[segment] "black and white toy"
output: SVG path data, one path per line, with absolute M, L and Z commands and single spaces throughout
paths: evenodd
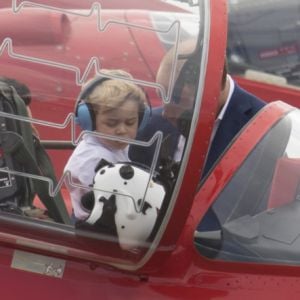
M 112 235 L 118 238 L 120 247 L 125 250 L 130 250 L 144 245 L 147 240 L 150 236 L 154 228 L 160 210 L 166 194 L 166 190 L 162 184 L 151 179 L 149 171 L 130 163 L 120 163 L 112 164 L 102 159 L 96 169 L 96 174 L 94 178 L 93 190 L 84 195 L 81 200 L 82 207 L 89 212 L 89 216 L 85 221 L 80 221 L 76 224 L 77 228 L 89 229 L 101 233 Z

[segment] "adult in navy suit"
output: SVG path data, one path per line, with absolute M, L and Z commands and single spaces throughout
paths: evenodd
M 225 61 L 222 79 L 217 116 L 214 127 L 209 151 L 203 173 L 201 178 L 205 177 L 216 161 L 238 133 L 265 104 L 262 100 L 249 93 L 237 85 L 227 73 L 227 66 Z M 170 103 L 153 111 L 152 117 L 146 127 L 138 133 L 137 140 L 149 141 L 157 131 L 162 131 L 164 139 L 168 141 L 169 156 L 174 159 L 182 149 L 178 149 L 184 132 L 178 122 L 185 113 L 193 108 L 195 89 L 197 78 L 194 78 L 194 85 L 193 82 L 193 74 L 181 74 L 185 68 L 185 64 L 188 64 L 188 58 L 177 70 L 177 78 L 175 86 L 181 85 L 181 89 L 179 97 L 180 103 L 174 103 L 172 98 Z M 132 146 L 129 153 L 131 160 L 139 162 L 150 166 L 153 159 L 154 149 L 155 145 L 149 148 L 143 148 L 136 146 Z M 169 51 L 164 58 L 158 71 L 156 81 L 168 90 L 169 79 L 166 74 L 170 74 L 171 62 L 171 56 Z M 202 220 L 198 227 L 199 231 L 216 230 L 220 228 L 219 221 L 211 207 Z M 184 52 L 190 52 L 191 44 L 187 44 L 181 50 Z M 180 81 L 180 77 L 187 81 L 183 85 Z
M 263 101 L 238 86 L 227 73 L 227 69 L 225 66 L 223 74 L 222 88 L 219 100 L 219 112 L 215 124 L 212 141 L 210 147 L 203 174 L 204 177 L 225 149 L 231 142 L 236 135 L 247 123 L 265 104 Z M 157 131 L 162 131 L 164 139 L 168 139 L 169 153 L 170 157 L 174 157 L 180 137 L 180 131 L 168 117 L 165 111 L 166 108 L 161 107 L 153 110 L 152 116 L 148 124 L 138 133 L 137 140 L 149 141 Z M 155 144 L 149 148 L 133 146 L 130 151 L 130 159 L 150 166 L 153 158 Z
M 203 176 L 205 176 L 210 169 L 226 148 L 232 141 L 237 134 L 251 119 L 265 104 L 265 102 L 243 89 L 227 75 L 226 67 L 225 66 L 223 76 L 226 76 L 225 86 L 223 85 L 219 101 L 219 112 L 215 124 L 215 132 L 210 147 L 204 170 Z
M 251 119 L 265 104 L 262 100 L 249 93 L 240 87 L 227 74 L 227 69 L 225 66 L 222 83 L 222 88 L 219 100 L 219 110 L 213 131 L 213 135 L 202 177 L 203 179 L 226 148 L 232 141 L 236 135 Z M 169 157 L 174 158 L 179 140 L 182 135 L 179 129 L 167 117 L 164 110 L 165 108 L 160 107 L 154 110 L 151 118 L 148 124 L 142 131 L 138 133 L 138 139 L 146 141 L 150 140 L 157 131 L 162 131 L 164 139 L 168 140 Z M 130 150 L 129 155 L 132 160 L 150 166 L 153 158 L 155 144 L 149 148 L 140 148 L 134 145 Z M 220 229 L 219 221 L 212 208 L 210 208 L 198 226 L 197 231 L 210 231 Z
M 221 85 L 223 86 L 219 100 L 219 112 L 215 123 L 215 127 L 213 133 L 214 135 L 210 147 L 202 176 L 202 178 L 206 176 L 214 164 L 224 151 L 230 144 L 238 133 L 265 104 L 262 100 L 244 90 L 235 83 L 227 73 L 227 68 L 225 65 L 224 70 L 223 79 L 225 82 Z M 220 225 L 219 220 L 212 208 L 210 207 L 196 230 L 201 231 L 211 231 L 220 229 Z

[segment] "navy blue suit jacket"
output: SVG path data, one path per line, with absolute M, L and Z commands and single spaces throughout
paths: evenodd
M 209 171 L 223 152 L 231 143 L 236 135 L 266 103 L 241 88 L 235 83 L 234 90 L 229 103 L 222 120 L 220 123 L 211 145 L 203 171 L 202 177 L 206 176 Z M 203 231 L 216 230 L 220 229 L 220 225 L 218 217 L 215 214 L 212 208 L 210 208 L 205 215 L 201 222 L 198 226 L 197 231 Z
M 207 173 L 225 149 L 231 142 L 236 135 L 242 128 L 265 104 L 263 101 L 241 88 L 235 83 L 234 90 L 227 108 L 222 120 L 219 125 L 218 129 L 212 142 L 205 166 L 203 175 L 207 174 Z M 180 133 L 178 129 L 174 127 L 171 123 L 162 116 L 162 108 L 157 108 L 153 110 L 151 118 L 149 122 L 144 129 L 138 132 L 137 139 L 144 141 L 149 141 L 158 130 L 162 131 L 164 138 L 169 137 L 169 155 L 173 157 L 177 144 Z M 131 146 L 129 154 L 131 160 L 137 162 L 150 166 L 152 161 L 155 147 L 154 145 L 148 148 L 136 146 Z
M 233 140 L 236 135 L 250 120 L 265 104 L 262 100 L 249 93 L 240 87 L 235 83 L 234 90 L 229 103 L 222 120 L 221 121 L 211 145 L 206 162 L 204 170 L 204 176 L 208 172 L 216 161 Z

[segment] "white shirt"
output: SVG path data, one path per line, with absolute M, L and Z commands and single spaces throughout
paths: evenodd
M 214 126 L 210 141 L 212 142 L 213 139 L 216 133 L 220 123 L 222 120 L 224 116 L 228 106 L 234 90 L 234 82 L 231 76 L 227 75 L 227 78 L 229 82 L 229 92 L 226 100 L 214 123 Z
M 70 157 L 65 167 L 64 172 L 70 171 L 72 182 L 88 188 L 92 184 L 95 173 L 95 168 L 102 158 L 112 163 L 123 162 L 130 161 L 128 155 L 128 150 L 129 146 L 121 150 L 110 149 L 106 146 L 102 144 L 100 138 L 86 133 Z M 88 192 L 88 189 L 76 187 L 72 185 L 68 185 L 75 217 L 79 219 L 83 219 L 87 218 L 89 214 L 81 208 L 80 202 L 82 195 Z
M 214 138 L 220 123 L 222 120 L 224 116 L 228 106 L 234 90 L 234 82 L 231 76 L 227 75 L 227 78 L 229 82 L 229 92 L 226 100 L 223 106 L 214 123 L 214 125 L 210 141 L 210 144 Z M 183 135 L 180 135 L 178 142 L 178 144 L 174 154 L 174 160 L 176 161 L 180 161 L 182 157 L 183 151 L 185 145 L 186 139 Z

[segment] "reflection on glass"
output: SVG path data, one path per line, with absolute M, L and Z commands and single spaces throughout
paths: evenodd
M 241 261 L 272 262 L 287 264 L 299 264 L 299 231 L 298 226 L 300 219 L 300 135 L 300 114 L 299 110 L 295 110 L 283 117 L 263 138 L 247 158 L 212 206 L 212 211 L 219 225 L 214 232 L 206 232 L 206 238 L 200 233 L 196 234 L 196 244 L 200 252 L 205 256 L 223 260 Z
M 0 77 L 0 191 L 0 220 L 8 218 L 17 219 L 32 228 L 32 232 L 42 224 L 53 231 L 60 229 L 73 237 L 73 244 L 91 252 L 101 250 L 101 255 L 120 261 L 138 262 L 149 250 L 154 249 L 167 223 L 168 210 L 174 205 L 172 196 L 185 154 L 186 145 L 190 137 L 190 124 L 199 111 L 201 100 L 195 101 L 200 78 L 204 19 L 199 18 L 205 15 L 204 4 L 193 0 L 193 6 L 172 1 L 155 5 L 140 0 L 137 9 L 126 10 L 120 5 L 119 9 L 108 9 L 100 3 L 88 1 L 56 7 L 55 2 L 21 1 L 17 7 L 0 8 L 1 24 L 0 36 L 2 53 L 0 59 L 1 75 L 15 79 L 29 88 L 31 100 L 29 107 L 24 105 L 25 95 L 10 83 L 2 86 Z M 141 161 L 134 152 L 134 147 L 140 148 Z M 168 67 L 162 67 L 166 56 L 168 61 Z M 147 128 L 154 123 L 151 132 L 147 132 Z M 37 240 L 48 240 L 37 235 Z

